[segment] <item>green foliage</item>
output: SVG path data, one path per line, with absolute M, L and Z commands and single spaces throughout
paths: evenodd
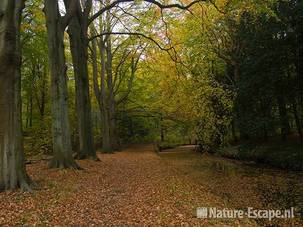
M 218 6 L 227 13 L 221 14 L 211 5 L 203 5 L 200 9 L 196 8 L 195 15 L 187 17 L 185 27 L 181 28 L 183 42 L 185 47 L 181 51 L 187 64 L 185 69 L 192 79 L 192 87 L 195 91 L 196 100 L 194 106 L 198 108 L 197 131 L 200 142 L 204 150 L 211 150 L 232 140 L 242 139 L 265 138 L 281 134 L 284 138 L 292 132 L 302 133 L 302 107 L 299 103 L 302 98 L 302 83 L 299 78 L 302 72 L 301 66 L 302 56 L 302 44 L 301 40 L 302 34 L 302 3 L 297 1 L 240 1 L 218 2 Z
M 233 107 L 232 98 L 231 94 L 223 88 L 217 83 L 213 81 L 206 82 L 206 80 L 203 80 L 200 85 L 201 90 L 197 89 L 199 94 L 197 102 L 195 107 L 198 108 L 199 114 L 198 113 L 197 131 L 199 142 L 203 149 L 210 151 L 214 149 L 218 146 L 226 144 L 226 139 L 232 119 L 232 111 Z
M 136 1 L 136 7 L 126 9 L 130 14 L 117 10 L 115 19 L 117 24 L 124 22 L 123 26 L 114 25 L 116 30 L 123 31 L 128 27 L 134 32 L 142 33 L 155 40 L 154 42 L 141 36 L 112 35 L 112 47 L 114 51 L 112 60 L 114 93 L 117 104 L 116 108 L 117 132 L 122 143 L 159 141 L 164 146 L 197 142 L 204 150 L 213 151 L 235 141 L 242 143 L 258 139 L 265 140 L 281 136 L 285 139 L 292 134 L 303 136 L 302 130 L 303 114 L 303 78 L 303 2 L 294 0 L 241 1 L 216 0 L 216 7 L 209 2 L 192 6 L 191 13 L 184 14 L 173 11 L 162 11 L 152 7 L 140 7 L 140 1 Z M 26 151 L 34 150 L 45 152 L 51 149 L 50 116 L 50 102 L 49 98 L 50 84 L 47 50 L 45 20 L 42 10 L 42 1 L 27 1 L 22 28 L 23 60 L 22 75 L 23 121 L 26 138 Z M 77 119 L 75 108 L 75 94 L 74 79 L 69 46 L 66 39 L 66 55 L 68 66 L 71 131 L 76 150 L 78 138 Z M 102 136 L 100 109 L 93 93 L 92 68 L 89 66 L 95 137 L 100 141 Z M 134 59 L 140 59 L 133 79 L 131 69 Z M 100 53 L 97 53 L 98 65 L 100 70 Z M 249 149 L 244 149 L 239 153 L 246 154 Z M 96 83 L 100 85 L 99 75 Z
M 287 109 L 287 105 L 296 105 L 296 99 L 300 97 L 301 84 L 294 82 L 298 79 L 296 69 L 297 56 L 296 50 L 301 44 L 296 39 L 296 24 L 292 23 L 297 19 L 294 12 L 302 6 L 292 1 L 288 2 L 284 1 L 277 1 L 271 7 L 275 15 L 269 14 L 262 12 L 257 13 L 248 11 L 242 13 L 239 21 L 236 25 L 236 33 L 233 34 L 236 40 L 240 40 L 243 44 L 238 62 L 239 66 L 240 76 L 237 81 L 238 92 L 236 102 L 236 107 L 239 114 L 238 126 L 240 131 L 248 137 L 256 137 L 274 135 L 276 134 L 275 128 L 280 128 L 283 132 L 291 120 Z M 284 12 L 287 12 L 287 17 Z
M 222 148 L 218 149 L 217 154 L 225 157 L 237 159 L 247 161 L 254 161 L 257 163 L 265 164 L 273 166 L 277 168 L 297 170 L 302 170 L 303 168 L 302 162 L 303 158 L 302 154 L 303 148 L 302 143 L 297 141 L 282 142 L 278 140 L 276 140 L 270 143 L 246 143 L 236 146 L 229 146 Z
M 25 147 L 24 145 L 25 153 L 29 156 L 33 156 L 37 155 L 50 154 L 52 153 L 52 147 L 51 126 L 51 120 L 52 119 L 48 118 L 47 119 L 43 119 L 45 120 L 39 124 L 36 124 L 30 128 L 27 129 L 25 135 L 24 139 L 25 141 Z

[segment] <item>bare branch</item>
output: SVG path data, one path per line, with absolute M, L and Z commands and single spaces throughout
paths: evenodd
M 98 37 L 100 37 L 110 35 L 131 35 L 143 37 L 151 41 L 160 49 L 166 51 L 172 50 L 174 48 L 172 47 L 166 48 L 161 46 L 157 41 L 150 37 L 142 33 L 136 32 L 106 32 L 102 33 L 98 35 L 96 35 L 90 38 L 89 41 L 90 41 Z
M 182 5 L 178 3 L 170 4 L 163 4 L 155 0 L 142 0 L 145 2 L 151 3 L 157 6 L 161 9 L 176 8 L 184 10 L 187 10 L 195 4 L 201 2 L 205 2 L 208 0 L 196 0 L 186 5 Z M 116 6 L 122 3 L 126 3 L 135 2 L 134 0 L 117 0 L 106 6 L 101 9 L 96 13 L 89 19 L 89 23 L 93 22 L 93 21 L 106 11 L 111 9 Z
M 128 97 L 132 89 L 134 77 L 135 77 L 135 74 L 137 70 L 137 66 L 139 62 L 141 56 L 145 50 L 146 47 L 145 47 L 138 56 L 136 60 L 133 58 L 132 57 L 131 68 L 131 76 L 128 82 L 128 86 L 127 90 L 123 96 L 118 100 L 116 101 L 117 105 L 118 105 L 125 101 Z

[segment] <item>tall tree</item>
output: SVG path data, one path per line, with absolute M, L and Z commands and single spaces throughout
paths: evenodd
M 2 0 L 0 3 L 0 63 L 1 61 L 0 70 L 0 189 L 14 189 L 19 187 L 22 189 L 29 190 L 30 180 L 26 172 L 24 159 L 22 139 L 21 106 L 21 59 L 20 36 L 21 15 L 24 5 L 24 1 L 20 0 Z
M 76 7 L 76 1 L 72 1 L 70 5 L 66 9 L 66 14 L 63 16 L 60 15 L 58 0 L 45 0 L 45 6 L 44 11 L 45 11 L 48 39 L 48 49 L 51 77 L 52 124 L 53 150 L 54 155 L 49 167 L 60 168 L 79 168 L 73 158 L 72 152 L 70 128 L 68 113 L 68 101 L 67 80 L 67 76 L 66 72 L 67 70 L 64 45 L 64 32 L 74 14 Z
M 102 134 L 103 151 L 110 152 L 118 148 L 116 113 L 117 105 L 123 101 L 127 96 L 129 92 L 129 89 L 123 97 L 115 98 L 115 86 L 113 72 L 113 52 L 115 52 L 112 47 L 112 35 L 132 35 L 147 38 L 157 44 L 156 41 L 141 33 L 135 32 L 131 32 L 128 28 L 126 32 L 114 32 L 112 27 L 113 19 L 117 17 L 113 12 L 115 8 L 119 9 L 123 9 L 120 4 L 132 3 L 137 4 L 132 0 L 119 0 L 115 1 L 105 0 L 99 5 L 100 9 L 95 12 L 88 20 L 88 24 L 93 24 L 94 20 L 99 19 L 97 24 L 101 27 L 98 35 L 94 28 L 90 29 L 93 30 L 91 41 L 98 37 L 99 37 L 99 46 L 101 62 L 101 75 L 100 88 L 97 76 L 97 71 L 96 54 L 94 48 L 93 49 L 93 66 L 95 78 L 94 87 L 95 92 L 102 114 L 102 123 L 103 136 Z M 177 4 L 163 4 L 157 1 L 150 0 L 146 0 L 143 2 L 151 3 L 162 10 L 170 8 L 177 8 L 185 10 L 189 8 L 201 0 L 191 2 L 187 5 Z M 134 60 L 131 67 L 131 74 L 134 75 L 136 70 L 138 61 Z M 124 14 L 133 16 L 126 10 L 122 10 Z M 125 26 L 118 16 L 119 25 Z M 93 43 L 93 47 L 96 47 L 97 43 Z M 121 64 L 123 64 L 125 60 L 121 59 Z M 131 85 L 132 79 L 128 83 Z
M 88 19 L 92 4 L 92 0 L 85 1 L 75 0 L 76 9 L 70 23 L 68 27 L 68 33 L 70 38 L 70 42 L 73 65 L 74 72 L 76 85 L 76 105 L 78 122 L 79 138 L 80 150 L 79 148 L 78 158 L 81 159 L 88 158 L 97 159 L 96 151 L 95 151 L 92 131 L 91 108 L 89 89 L 88 62 L 88 48 L 87 50 L 88 42 L 87 34 L 88 24 Z M 65 0 L 65 5 L 67 9 L 70 4 L 71 0 Z

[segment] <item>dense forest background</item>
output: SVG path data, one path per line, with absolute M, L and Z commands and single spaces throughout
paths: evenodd
M 247 0 L 243 1 L 233 0 L 201 1 L 187 4 L 167 5 L 151 1 L 126 1 L 125 3 L 105 1 L 60 1 L 27 0 L 22 13 L 20 40 L 22 53 L 21 76 L 22 116 L 25 155 L 36 155 L 55 154 L 52 167 L 77 166 L 69 157 L 73 152 L 76 158 L 96 157 L 94 148 L 101 147 L 104 152 L 118 151 L 123 144 L 152 142 L 161 148 L 184 144 L 197 143 L 202 151 L 219 152 L 226 155 L 245 158 L 248 151 L 253 158 L 263 160 L 273 159 L 272 152 L 285 162 L 286 167 L 301 168 L 302 154 L 298 151 L 301 146 L 303 115 L 303 66 L 303 2 L 296 0 Z M 272 145 L 282 145 L 280 150 Z M 264 152 L 265 146 L 272 146 Z M 260 145 L 263 150 L 259 152 Z
M 291 133 L 302 137 L 302 47 L 302 2 L 295 1 L 217 1 L 215 5 L 211 3 L 200 3 L 191 8 L 189 13 L 181 14 L 178 10 L 162 11 L 154 7 L 142 7 L 133 3 L 125 6 L 129 13 L 118 7 L 114 9 L 96 23 L 95 28 L 90 29 L 89 73 L 90 79 L 90 92 L 95 141 L 101 144 L 102 132 L 102 116 L 98 102 L 98 93 L 96 89 L 100 84 L 101 57 L 97 47 L 102 37 L 93 34 L 107 30 L 100 25 L 100 20 L 108 20 L 110 32 L 118 33 L 109 35 L 111 42 L 111 67 L 113 83 L 115 109 L 114 118 L 117 125 L 116 134 L 119 143 L 161 140 L 170 143 L 189 143 L 195 140 L 205 148 L 211 149 L 231 141 L 254 139 L 265 140 L 274 136 L 279 136 L 285 140 Z M 23 122 L 28 152 L 51 152 L 51 136 L 50 79 L 48 63 L 46 30 L 41 1 L 28 1 L 24 16 L 25 22 L 22 26 L 23 63 L 22 72 Z M 77 149 L 78 133 L 75 98 L 75 81 L 68 37 L 66 33 L 65 41 L 68 70 L 69 111 L 73 144 Z M 93 61 L 96 61 L 97 72 L 94 71 Z M 98 78 L 93 78 L 94 72 Z
M 117 34 L 107 34 L 111 43 L 110 51 L 105 53 L 112 56 L 105 64 L 111 64 L 111 75 L 105 75 L 105 81 L 112 77 L 113 83 L 112 88 L 105 83 L 105 91 L 113 90 L 113 101 L 115 108 L 113 118 L 117 143 L 160 141 L 169 144 L 191 143 L 196 140 L 205 149 L 214 149 L 231 141 L 260 139 L 265 140 L 279 135 L 285 141 L 290 134 L 302 136 L 302 56 L 302 3 L 298 1 L 217 1 L 215 5 L 211 3 L 200 3 L 190 9 L 190 13 L 180 14 L 179 10 L 162 11 L 154 7 L 142 7 L 133 3 L 125 6 L 129 13 L 118 7 L 109 12 L 90 29 L 89 74 L 89 82 L 92 107 L 92 118 L 96 143 L 102 144 L 102 128 L 104 128 L 102 109 L 98 103 L 100 95 L 97 87 L 101 88 L 102 57 L 99 50 L 103 37 L 93 33 L 112 32 Z M 47 34 L 41 1 L 27 1 L 22 28 L 23 63 L 22 70 L 23 122 L 25 134 L 26 152 L 52 152 L 51 125 L 50 80 L 47 51 Z M 69 99 L 69 115 L 74 151 L 79 147 L 75 95 L 75 80 L 67 33 L 65 37 Z M 102 27 L 102 23 L 107 23 L 107 27 Z

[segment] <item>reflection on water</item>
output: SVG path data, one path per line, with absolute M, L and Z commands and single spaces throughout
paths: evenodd
M 182 152 L 174 151 L 162 153 L 159 155 L 169 165 L 173 165 L 180 173 L 190 177 L 198 183 L 206 187 L 221 198 L 226 201 L 227 206 L 244 209 L 248 207 L 252 207 L 260 209 L 288 209 L 294 206 L 297 216 L 303 218 L 303 173 L 280 170 L 262 167 L 255 165 L 248 165 L 241 162 L 208 155 L 202 155 L 191 150 L 184 151 L 184 148 Z M 272 226 L 270 224 L 265 224 L 261 222 L 262 225 Z
M 243 164 L 235 164 L 230 162 L 230 160 L 221 160 L 219 161 L 213 160 L 207 163 L 210 165 L 204 167 L 214 175 L 216 175 L 216 173 L 220 173 L 228 177 L 239 175 L 239 177 L 244 175 L 254 177 L 269 174 L 274 177 L 273 181 L 266 182 L 262 181 L 256 181 L 256 186 L 255 184 L 256 191 L 262 199 L 264 206 L 273 205 L 283 209 L 287 209 L 294 206 L 296 210 L 302 218 L 303 206 L 303 191 L 302 176 L 294 177 L 295 173 L 289 173 L 277 170 L 268 170 L 260 169 L 260 167 L 255 167 L 247 166 Z

